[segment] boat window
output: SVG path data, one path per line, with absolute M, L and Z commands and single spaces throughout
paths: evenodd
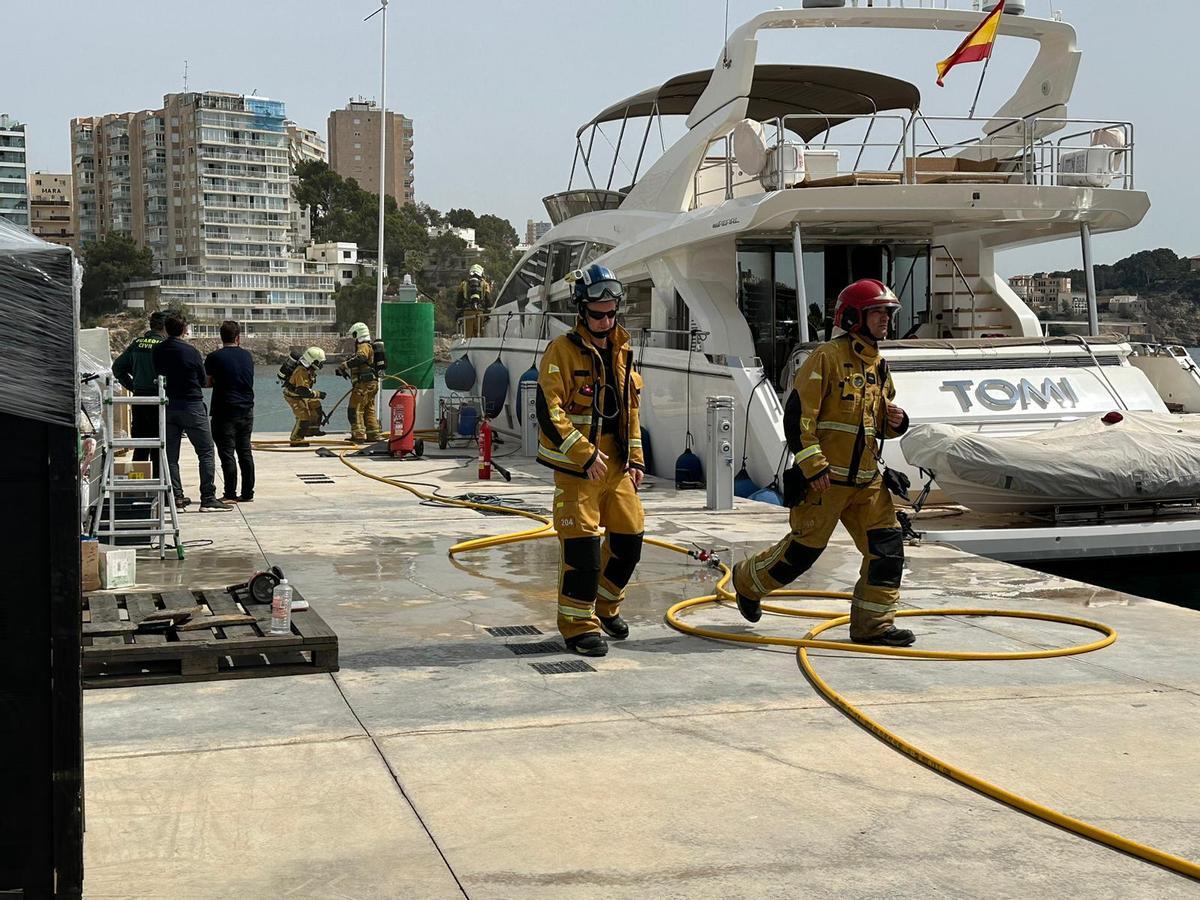
M 495 304 L 497 306 L 515 302 L 522 308 L 530 288 L 540 286 L 544 281 L 549 253 L 547 247 L 542 247 L 523 261 L 509 278 Z
M 685 301 L 678 291 L 674 291 L 674 304 L 669 308 L 666 326 L 667 332 L 665 346 L 670 349 L 681 350 L 689 350 L 690 342 L 690 336 L 684 332 L 690 331 L 690 315 Z
M 911 333 L 915 336 L 915 329 L 927 323 L 930 312 L 930 273 L 931 269 L 930 252 L 928 245 L 898 245 L 893 248 L 894 256 L 892 284 L 901 302 L 901 309 L 897 315 L 893 326 L 894 337 L 902 338 Z
M 794 267 L 790 250 L 784 251 L 765 247 L 740 247 L 737 254 L 738 276 L 738 304 L 752 335 L 756 355 L 760 359 L 765 373 L 778 385 L 790 351 L 799 340 Z
M 623 304 L 623 325 L 637 341 L 641 341 L 639 334 L 643 329 L 651 328 L 651 315 L 653 284 L 650 280 L 644 279 L 639 281 L 629 282 L 624 285 L 626 294 Z

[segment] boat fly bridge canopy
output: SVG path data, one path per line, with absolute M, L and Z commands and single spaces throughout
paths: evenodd
M 778 9 L 757 15 L 729 34 L 714 67 L 681 75 L 606 107 L 578 129 L 568 188 L 543 200 L 555 224 L 582 213 L 623 208 L 684 211 L 791 188 L 965 183 L 1057 187 L 1134 189 L 1134 126 L 1129 122 L 1068 117 L 1067 108 L 1080 58 L 1073 28 L 1065 22 L 1022 15 L 1024 5 L 1011 0 L 997 33 L 1037 43 L 1037 54 L 1011 96 L 993 114 L 977 117 L 925 115 L 918 87 L 903 79 L 863 70 L 819 65 L 756 64 L 759 32 L 793 29 L 885 29 L 954 35 L 972 32 L 993 4 L 926 0 L 859 2 L 805 0 L 801 9 Z M 684 119 L 686 131 L 677 141 L 668 141 L 663 122 Z

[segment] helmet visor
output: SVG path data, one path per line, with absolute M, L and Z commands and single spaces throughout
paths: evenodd
M 615 280 L 602 280 L 586 286 L 586 296 L 589 301 L 596 301 L 609 297 L 619 300 L 624 296 L 624 289 L 621 283 Z

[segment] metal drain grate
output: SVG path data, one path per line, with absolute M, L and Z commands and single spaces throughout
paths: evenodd
M 538 672 L 545 675 L 590 672 L 597 671 L 587 663 L 580 660 L 573 660 L 562 662 L 552 662 L 530 663 L 529 665 Z
M 512 651 L 515 655 L 525 655 L 555 653 L 564 653 L 566 650 L 563 644 L 554 640 L 512 644 L 506 644 L 506 647 Z
M 306 484 L 334 484 L 335 482 L 328 475 L 321 473 L 312 473 L 304 474 L 298 473 L 297 477 Z
M 484 628 L 489 635 L 497 637 L 505 637 L 544 634 L 541 630 L 535 626 L 529 625 L 519 625 L 515 626 L 496 626 Z

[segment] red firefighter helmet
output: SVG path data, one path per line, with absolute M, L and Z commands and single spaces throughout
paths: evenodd
M 847 286 L 839 293 L 834 310 L 834 325 L 847 332 L 860 334 L 865 320 L 865 315 L 868 310 L 881 307 L 892 309 L 900 309 L 900 303 L 893 291 L 882 282 L 874 279 L 860 279 Z

